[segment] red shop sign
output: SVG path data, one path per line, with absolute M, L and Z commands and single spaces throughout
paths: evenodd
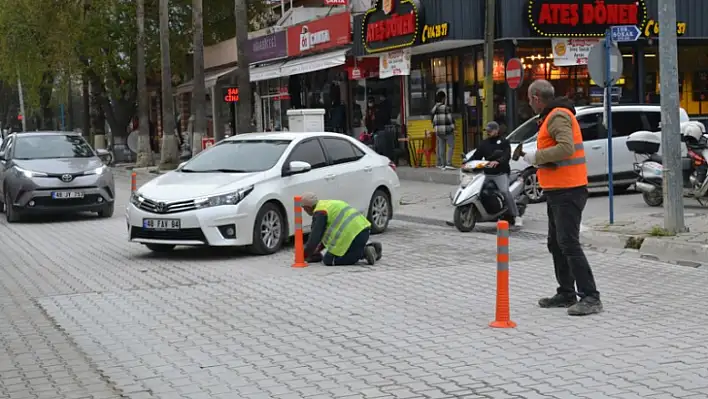
M 327 49 L 332 48 L 351 43 L 350 12 L 344 12 L 295 26 L 289 27 L 287 32 L 288 56 L 294 56 Z
M 347 4 L 347 0 L 324 0 L 324 5 L 327 6 L 346 6 Z
M 534 33 L 541 36 L 552 37 L 597 37 L 604 36 L 606 30 L 615 25 L 636 25 L 641 31 L 649 19 L 645 0 L 529 0 L 528 7 L 528 21 Z
M 363 24 L 363 42 L 364 48 L 368 54 L 379 53 L 412 46 L 417 41 L 419 30 L 419 11 L 415 3 L 411 0 L 377 0 L 376 5 L 365 13 Z

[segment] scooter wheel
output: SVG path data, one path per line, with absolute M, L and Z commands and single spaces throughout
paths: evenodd
M 661 190 L 657 188 L 657 189 L 647 193 L 642 193 L 643 201 L 648 205 L 652 207 L 660 207 L 663 203 L 663 194 Z
M 476 224 L 477 213 L 475 209 L 472 205 L 465 205 L 467 206 L 456 207 L 454 213 L 454 224 L 457 229 L 461 232 L 469 232 L 473 230 Z

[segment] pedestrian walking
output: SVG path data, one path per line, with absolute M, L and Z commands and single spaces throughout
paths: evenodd
M 554 86 L 547 80 L 539 79 L 531 83 L 528 90 L 529 103 L 535 113 L 539 114 L 539 132 L 537 138 L 537 151 L 524 154 L 521 143 L 514 152 L 513 160 L 523 156 L 524 160 L 537 168 L 538 181 L 546 196 L 549 225 L 548 236 L 548 247 L 553 259 L 556 278 L 559 286 L 554 296 L 540 299 L 539 306 L 543 308 L 568 307 L 568 315 L 583 316 L 601 312 L 603 308 L 591 268 L 579 242 L 579 234 L 582 214 L 588 198 L 586 161 L 581 130 L 572 104 L 567 98 L 555 98 Z
M 443 169 L 454 169 L 452 165 L 452 160 L 454 148 L 454 139 L 455 125 L 450 106 L 446 104 L 446 93 L 443 91 L 439 91 L 436 96 L 436 103 L 431 112 L 431 119 L 434 131 L 437 138 L 437 167 Z

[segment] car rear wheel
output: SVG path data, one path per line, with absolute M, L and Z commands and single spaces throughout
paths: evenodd
M 21 217 L 19 212 L 16 207 L 12 206 L 12 202 L 10 198 L 9 193 L 5 193 L 4 203 L 8 205 L 5 208 L 6 219 L 8 223 L 15 223 L 20 221 Z
M 371 198 L 367 218 L 371 224 L 371 234 L 379 234 L 384 232 L 387 228 L 392 216 L 392 205 L 389 197 L 387 193 L 381 189 L 377 189 Z
M 110 205 L 106 205 L 104 208 L 99 211 L 98 212 L 98 216 L 101 218 L 110 218 L 113 216 L 114 212 L 114 205 L 112 202 Z
M 144 244 L 148 249 L 154 252 L 159 253 L 166 253 L 172 251 L 176 246 L 177 245 L 167 244 Z
M 530 203 L 539 203 L 545 201 L 545 195 L 543 191 L 538 182 L 535 168 L 529 168 L 523 172 L 521 176 L 523 179 L 524 184 L 523 189 L 524 193 L 528 198 Z
M 253 243 L 249 248 L 252 253 L 259 255 L 267 255 L 272 254 L 280 250 L 288 234 L 285 221 L 281 211 L 274 203 L 265 203 L 256 216 L 253 231 Z

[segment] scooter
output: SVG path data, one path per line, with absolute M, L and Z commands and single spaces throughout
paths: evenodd
M 681 138 L 687 154 L 681 158 L 681 167 L 683 182 L 683 197 L 696 199 L 701 205 L 706 206 L 708 201 L 708 147 L 708 137 L 703 124 L 696 122 L 683 122 L 681 126 Z M 639 131 L 628 136 L 627 143 L 628 149 L 644 159 L 634 164 L 634 170 L 638 177 L 635 185 L 636 189 L 642 193 L 645 203 L 650 206 L 657 207 L 663 205 L 663 158 L 658 153 L 661 139 L 660 134 L 646 131 Z
M 506 219 L 508 211 L 504 197 L 499 191 L 495 183 L 485 179 L 484 170 L 491 162 L 482 160 L 464 162 L 461 169 L 461 182 L 455 194 L 451 198 L 452 205 L 455 206 L 454 217 L 454 225 L 461 232 L 471 232 L 477 223 L 490 222 Z M 519 217 L 524 215 L 529 199 L 523 194 L 523 180 L 520 176 L 520 171 L 515 170 L 510 173 L 510 192 L 516 202 Z

